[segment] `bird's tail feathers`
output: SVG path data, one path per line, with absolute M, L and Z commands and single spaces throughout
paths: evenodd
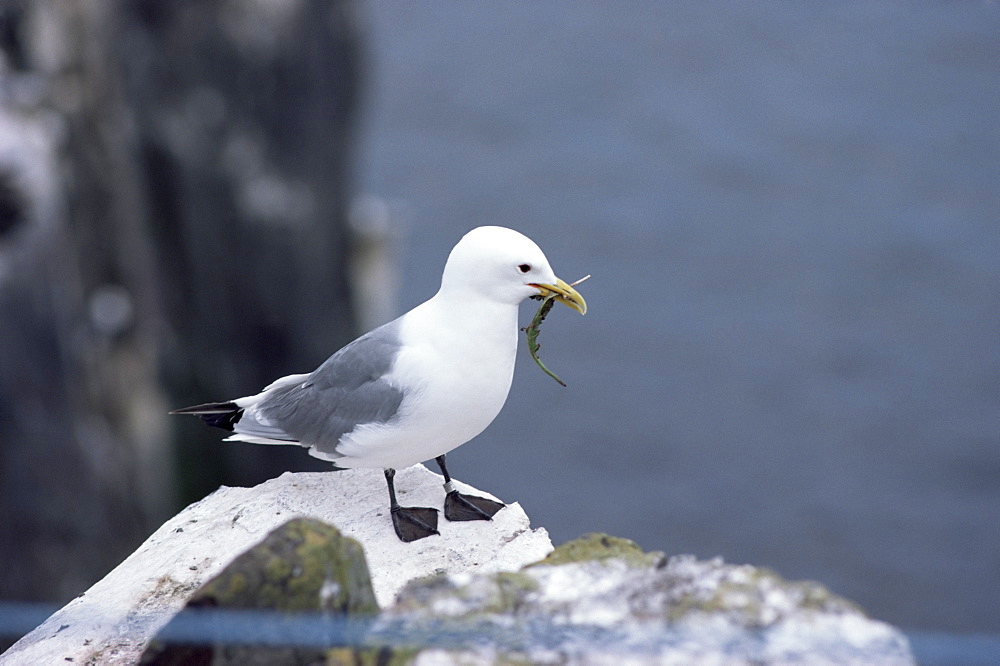
M 227 402 L 207 403 L 173 410 L 168 414 L 189 414 L 198 416 L 209 425 L 227 430 L 232 431 L 244 413 L 244 409 L 231 400 Z

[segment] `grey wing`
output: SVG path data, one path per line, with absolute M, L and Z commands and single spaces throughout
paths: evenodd
M 362 423 L 387 423 L 396 415 L 405 393 L 384 379 L 390 370 L 401 346 L 399 339 L 399 324 L 396 320 L 372 331 L 339 350 L 310 375 L 291 378 L 297 381 L 277 382 L 246 414 L 236 426 L 236 431 L 243 435 L 280 442 L 296 442 L 313 448 L 312 453 L 324 458 L 335 459 L 340 438 Z

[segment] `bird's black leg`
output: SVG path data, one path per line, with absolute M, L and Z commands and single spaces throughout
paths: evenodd
M 432 508 L 418 507 L 402 507 L 397 503 L 393 480 L 395 473 L 395 469 L 385 469 L 384 472 L 389 492 L 391 517 L 395 531 L 401 541 L 410 542 L 439 533 L 437 529 L 438 511 Z
M 446 467 L 444 454 L 435 459 L 441 470 L 445 481 L 444 486 L 447 493 L 444 506 L 445 518 L 452 521 L 490 520 L 505 505 L 487 498 L 459 493 L 454 487 Z

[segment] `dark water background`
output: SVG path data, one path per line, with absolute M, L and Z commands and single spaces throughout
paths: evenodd
M 362 5 L 369 36 L 370 80 L 357 190 L 388 198 L 400 224 L 400 312 L 434 293 L 447 250 L 468 229 L 481 224 L 511 225 L 538 241 L 563 279 L 595 275 L 583 288 L 591 314 L 556 309 L 542 329 L 543 359 L 570 384 L 562 389 L 534 366 L 523 349 L 507 408 L 487 432 L 449 457 L 455 475 L 520 504 L 558 543 L 593 530 L 629 537 L 647 548 L 770 566 L 789 578 L 814 578 L 860 603 L 875 616 L 911 629 L 1000 633 L 1000 5 L 996 3 L 634 3 L 630 2 L 418 3 L 380 1 Z

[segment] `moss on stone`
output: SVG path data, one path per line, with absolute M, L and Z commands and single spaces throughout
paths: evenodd
M 514 594 L 521 595 L 539 590 L 539 585 L 536 579 L 526 574 L 519 572 L 500 572 L 493 575 L 493 578 L 500 588 Z
M 370 615 L 378 612 L 368 569 L 361 546 L 355 540 L 342 536 L 336 528 L 312 519 L 294 519 L 271 532 L 262 542 L 241 555 L 216 577 L 207 583 L 191 598 L 190 605 L 208 605 L 228 608 L 265 609 L 285 611 L 319 611 L 350 615 Z
M 361 617 L 374 615 L 379 612 L 363 550 L 357 541 L 343 536 L 336 528 L 312 519 L 293 519 L 274 530 L 259 544 L 239 556 L 217 576 L 203 585 L 188 601 L 187 607 L 267 610 L 291 613 L 321 613 L 337 616 Z M 141 659 L 142 664 L 170 664 L 193 663 L 206 659 L 218 664 L 324 663 L 328 658 L 323 648 L 310 648 L 209 644 L 165 644 L 155 638 Z M 351 651 L 357 659 L 350 663 L 364 663 L 363 658 L 375 663 L 392 663 L 392 651 L 363 648 Z
M 456 585 L 453 580 L 444 574 L 413 581 L 407 585 L 397 599 L 394 609 L 412 611 L 433 608 L 434 604 L 444 599 L 453 599 L 461 604 L 462 611 L 450 613 L 449 618 L 467 620 L 496 615 L 514 614 L 524 605 L 526 597 L 539 589 L 539 584 L 532 576 L 521 572 L 499 572 L 479 577 L 464 585 Z
M 481 613 L 514 614 L 524 605 L 525 596 L 539 589 L 537 581 L 530 576 L 519 572 L 500 572 L 490 576 L 490 580 L 495 587 L 495 592 L 489 602 L 477 610 Z
M 666 559 L 662 552 L 644 552 L 639 545 L 630 540 L 601 533 L 591 533 L 558 546 L 542 560 L 528 565 L 524 568 L 539 566 L 550 566 L 591 561 L 605 561 L 611 559 L 618 559 L 633 567 L 660 567 Z

